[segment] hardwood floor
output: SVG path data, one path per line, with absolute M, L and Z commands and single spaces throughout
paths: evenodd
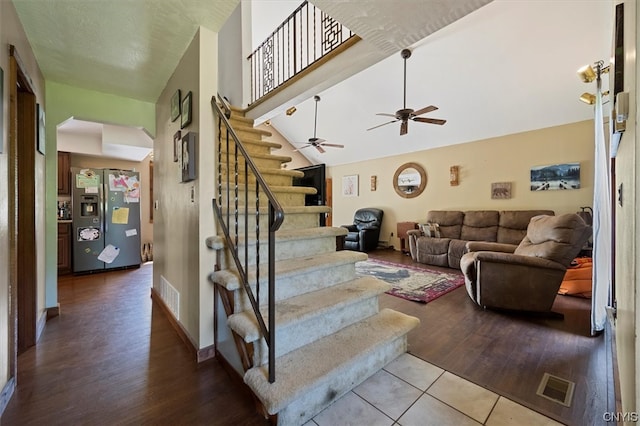
M 421 324 L 409 334 L 409 351 L 420 358 L 564 423 L 574 425 L 593 425 L 606 424 L 602 418 L 604 412 L 615 410 L 612 387 L 612 361 L 609 341 L 604 334 L 596 337 L 590 337 L 590 300 L 558 295 L 554 304 L 554 311 L 564 313 L 564 320 L 484 310 L 473 303 L 466 293 L 465 287 L 461 287 L 425 305 L 386 295 L 381 300 L 381 307 L 388 307 L 421 318 Z M 566 407 L 535 394 L 545 372 L 575 382 L 575 389 L 571 406 Z M 410 257 L 393 250 L 379 250 L 369 253 L 369 257 L 418 266 Z M 430 267 L 451 272 L 451 269 Z
M 74 277 L 60 277 L 59 288 L 60 316 L 50 320 L 38 344 L 18 357 L 18 388 L 1 419 L 1 425 L 50 424 L 112 425 L 117 424 L 204 424 L 227 425 L 264 425 L 268 424 L 256 412 L 252 399 L 239 388 L 215 359 L 197 365 L 159 307 L 151 302 L 152 264 L 145 264 L 140 269 Z
M 197 365 L 161 310 L 150 298 L 152 263 L 138 269 L 82 276 L 60 277 L 59 286 L 60 316 L 50 320 L 38 344 L 18 357 L 18 388 L 0 420 L 1 425 L 48 424 L 174 424 L 267 425 L 256 412 L 252 399 L 241 390 L 215 359 Z M 605 336 L 589 337 L 589 300 L 559 296 L 554 309 L 565 314 L 564 321 L 485 311 L 474 305 L 462 287 L 426 305 L 386 295 L 381 298 L 381 305 L 421 318 L 421 325 L 409 334 L 410 353 L 442 368 L 562 422 L 574 425 L 603 425 L 602 413 L 613 410 L 607 391 L 610 386 L 611 357 Z M 544 372 L 574 381 L 576 388 L 571 407 L 567 408 L 534 394 Z M 369 253 L 370 257 L 420 266 L 398 251 L 383 250 Z

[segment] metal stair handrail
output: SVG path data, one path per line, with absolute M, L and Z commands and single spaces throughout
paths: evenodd
M 250 106 L 255 104 L 277 88 L 282 87 L 293 78 L 310 69 L 334 52 L 337 52 L 355 38 L 359 39 L 356 34 L 314 5 L 306 0 L 294 11 L 248 56 L 249 66 L 251 71 L 250 90 Z
M 218 102 L 213 95 L 211 102 L 214 114 L 218 116 L 218 145 L 217 196 L 213 200 L 213 208 L 223 232 L 241 280 L 241 283 L 247 294 L 258 322 L 262 334 L 268 346 L 269 383 L 275 382 L 275 234 L 284 221 L 284 211 L 234 130 L 228 120 L 231 115 L 231 109 L 225 99 L 218 94 Z M 260 311 L 260 214 L 260 193 L 267 197 L 268 218 L 268 328 Z M 250 285 L 247 271 L 249 262 L 249 232 L 254 234 L 256 242 L 256 295 L 254 295 Z M 244 223 L 244 252 L 242 258 L 239 252 L 239 193 L 242 188 L 244 195 L 245 218 Z M 249 171 L 255 180 L 255 211 L 256 225 L 252 232 L 249 228 Z M 226 182 L 223 174 L 223 142 L 226 153 Z M 243 173 L 244 183 L 239 182 L 241 162 L 245 165 Z M 234 218 L 231 225 L 231 196 L 233 191 Z M 231 163 L 233 163 L 233 182 L 231 178 Z M 223 211 L 223 204 L 226 200 L 226 215 Z M 233 225 L 233 235 L 229 226 Z

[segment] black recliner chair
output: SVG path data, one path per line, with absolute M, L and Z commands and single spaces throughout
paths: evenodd
M 383 211 L 376 208 L 363 208 L 356 211 L 354 215 L 354 224 L 350 225 L 340 225 L 349 231 L 345 238 L 344 247 L 345 249 L 365 252 L 373 250 L 377 247 L 383 215 Z

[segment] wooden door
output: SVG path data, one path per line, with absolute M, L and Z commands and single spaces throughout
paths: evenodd
M 10 45 L 9 74 L 9 203 L 9 247 L 10 269 L 9 273 L 11 310 L 10 315 L 10 322 L 17 325 L 12 330 L 9 340 L 9 379 L 14 379 L 17 371 L 17 355 L 36 343 L 37 262 L 35 226 L 35 181 L 36 127 L 37 122 L 36 101 L 31 81 L 24 68 L 14 46 Z
M 326 199 L 325 202 L 326 206 L 331 207 L 332 207 L 332 178 L 328 178 L 324 181 L 326 182 L 325 195 Z M 328 227 L 332 226 L 332 212 L 330 211 L 326 216 L 326 220 L 325 225 Z

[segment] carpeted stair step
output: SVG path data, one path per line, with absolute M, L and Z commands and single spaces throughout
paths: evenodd
M 331 335 L 277 358 L 275 364 L 276 381 L 270 384 L 268 380 L 268 370 L 266 366 L 254 367 L 246 372 L 244 380 L 263 404 L 270 415 L 278 414 L 278 425 L 301 425 L 307 421 L 407 350 L 406 334 L 420 323 L 418 319 L 395 311 L 384 309 L 379 313 L 355 324 L 349 326 Z
M 269 185 L 282 186 L 291 186 L 294 178 L 300 178 L 304 177 L 304 172 L 296 170 L 292 170 L 276 168 L 262 168 L 258 167 L 263 178 Z M 223 181 L 227 181 L 227 174 L 229 177 L 230 183 L 236 184 L 235 167 L 231 166 L 230 170 L 223 166 L 222 171 L 222 177 Z M 245 172 L 244 161 L 242 165 L 239 164 L 238 170 L 237 183 L 240 185 L 244 184 L 245 180 Z M 246 177 L 250 184 L 254 184 L 256 181 L 255 173 L 249 172 Z
M 368 259 L 365 253 L 350 251 L 336 251 L 334 252 L 285 260 L 276 262 L 276 302 L 310 292 L 333 286 L 356 278 L 354 263 Z M 246 310 L 252 309 L 245 291 L 237 291 L 242 286 L 237 271 L 230 269 L 223 269 L 210 274 L 210 280 L 215 283 L 221 285 L 230 291 L 236 291 L 234 299 L 233 312 L 237 313 Z M 267 300 L 268 285 L 267 266 L 263 264 L 260 268 L 260 291 L 259 298 L 263 301 Z M 250 285 L 255 295 L 256 289 L 256 269 L 255 265 L 247 271 Z
M 245 126 L 241 126 L 233 129 L 242 142 L 246 139 L 250 139 L 259 140 L 265 137 L 271 137 L 272 133 L 268 131 L 252 127 Z
M 261 139 L 238 134 L 238 136 L 245 149 L 252 157 L 255 155 L 266 155 L 270 154 L 272 149 L 279 149 L 282 147 L 279 143 L 261 140 Z M 229 148 L 225 140 L 222 141 L 220 151 L 222 154 L 222 162 L 226 163 L 227 151 L 230 157 L 229 163 L 233 162 L 233 155 L 235 151 L 235 143 L 231 138 L 229 141 Z M 218 142 L 216 142 L 216 149 L 218 145 Z
M 315 255 L 336 251 L 336 238 L 347 234 L 347 229 L 338 227 L 317 227 L 311 228 L 280 230 L 276 232 L 275 257 L 277 261 L 299 257 L 302 253 L 309 253 Z M 256 247 L 257 241 L 254 234 L 250 234 L 249 240 L 246 246 L 244 235 L 239 235 L 237 249 L 243 260 L 244 258 L 245 246 L 247 249 L 247 256 L 249 265 L 255 264 L 257 259 Z M 260 235 L 260 255 L 265 261 L 268 251 L 268 236 L 266 228 Z M 223 259 L 227 255 L 223 250 Z
M 270 189 L 274 194 L 281 206 L 303 206 L 305 203 L 305 195 L 315 195 L 317 192 L 316 188 L 296 186 L 275 186 L 271 185 Z M 235 185 L 228 185 L 223 181 L 222 188 L 223 200 L 227 193 L 227 187 L 231 198 L 235 195 Z M 250 201 L 252 206 L 255 205 L 255 189 L 250 187 L 247 196 Z M 243 186 L 238 188 L 239 195 L 238 195 L 241 205 L 244 203 L 245 193 Z M 263 191 L 260 191 L 260 202 L 266 204 L 268 199 Z
M 263 168 L 281 168 L 282 164 L 292 161 L 292 157 L 288 156 L 275 155 L 267 152 L 262 152 L 258 153 L 251 153 L 251 157 L 254 163 L 260 171 Z M 226 153 L 222 158 L 222 164 L 226 166 Z M 244 169 L 243 161 L 239 159 L 239 166 Z M 232 158 L 230 159 L 231 163 L 230 164 L 231 170 L 234 167 Z
M 331 207 L 325 206 L 284 206 L 285 218 L 279 230 L 287 230 L 319 227 L 320 214 L 331 213 Z M 256 224 L 256 208 L 250 209 L 247 215 L 244 207 L 239 207 L 237 212 L 238 214 L 238 225 L 244 235 L 245 218 L 248 218 L 248 225 L 250 230 L 254 228 Z M 266 231 L 268 223 L 268 211 L 265 205 L 259 209 L 260 226 L 262 230 Z M 235 220 L 235 210 L 232 205 L 228 210 L 225 206 L 222 210 L 223 215 L 231 214 L 230 215 L 232 225 Z
M 232 110 L 232 114 L 231 115 L 228 119 L 232 125 L 233 127 L 240 126 L 254 127 L 254 120 L 245 116 L 241 113 L 237 111 Z
M 279 301 L 276 305 L 276 356 L 281 356 L 300 347 L 338 331 L 343 328 L 378 313 L 378 296 L 392 288 L 388 284 L 373 277 L 361 277 L 341 284 Z M 229 326 L 247 343 L 254 343 L 254 365 L 262 365 L 268 361 L 268 347 L 261 334 L 253 309 L 231 315 L 228 320 Z M 268 322 L 268 308 L 265 304 L 260 309 L 266 324 Z

